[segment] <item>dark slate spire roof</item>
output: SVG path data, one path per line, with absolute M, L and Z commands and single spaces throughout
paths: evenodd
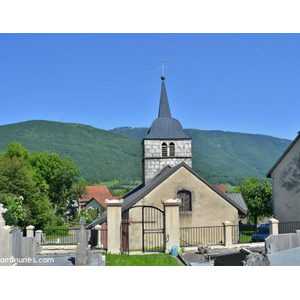
M 172 118 L 168 100 L 166 90 L 165 83 L 164 81 L 165 77 L 163 76 L 161 77 L 162 81 L 161 92 L 159 109 L 158 118 L 154 120 L 151 126 L 145 139 L 192 139 L 184 133 L 181 123 L 177 119 Z
M 161 77 L 162 81 L 161 92 L 160 101 L 159 112 L 158 117 L 161 118 L 172 118 L 168 100 L 167 96 L 166 89 L 164 81 L 165 78 L 163 76 Z

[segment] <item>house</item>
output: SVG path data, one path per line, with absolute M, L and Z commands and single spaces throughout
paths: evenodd
M 143 182 L 124 196 L 123 199 L 122 211 L 124 216 L 123 220 L 130 222 L 130 238 L 129 240 L 131 249 L 141 249 L 141 243 L 138 237 L 143 233 L 149 236 L 161 228 L 150 228 L 151 224 L 158 224 L 158 218 L 154 219 L 146 219 L 149 217 L 144 214 L 144 208 L 154 208 L 162 212 L 164 208 L 163 200 L 180 198 L 181 202 L 179 209 L 179 223 L 180 228 L 188 228 L 204 226 L 217 226 L 221 227 L 224 221 L 228 221 L 234 225 L 238 225 L 240 215 L 247 215 L 248 209 L 242 197 L 231 197 L 226 194 L 223 187 L 216 187 L 192 169 L 192 148 L 191 137 L 187 136 L 180 122 L 172 117 L 165 86 L 165 77 L 162 76 L 161 92 L 160 99 L 158 117 L 153 122 L 147 134 L 142 142 L 143 148 Z M 107 215 L 103 214 L 86 228 L 92 228 L 107 221 Z
M 272 178 L 273 196 L 273 213 L 274 217 L 281 222 L 295 222 L 300 221 L 300 131 L 298 135 L 286 150 L 269 171 L 267 174 L 267 178 Z
M 106 186 L 86 186 L 87 193 L 86 194 L 83 198 L 78 198 L 79 204 L 81 209 L 87 209 L 91 207 L 98 208 L 101 210 L 101 208 L 105 208 L 106 207 L 105 200 L 107 199 L 111 200 L 112 199 L 119 199 L 119 197 L 112 196 L 111 194 Z

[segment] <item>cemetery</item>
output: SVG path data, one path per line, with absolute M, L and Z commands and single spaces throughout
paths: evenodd
M 105 255 L 108 253 L 122 254 L 119 228 L 122 221 L 120 217 L 120 205 L 116 205 L 116 200 L 106 200 L 109 201 L 114 201 L 113 210 L 109 209 L 110 205 L 108 205 L 108 217 L 115 221 L 108 223 L 114 226 L 108 227 L 107 242 L 107 249 L 103 249 L 103 244 L 101 244 L 101 231 L 99 227 L 97 231 L 91 234 L 91 230 L 85 229 L 83 217 L 80 221 L 80 227 L 76 233 L 76 244 L 72 245 L 43 245 L 42 240 L 43 234 L 40 230 L 34 231 L 34 226 L 27 226 L 25 237 L 19 228 L 6 225 L 2 215 L 7 211 L 0 203 L 0 266 L 105 266 Z M 168 226 L 166 231 L 170 237 L 167 247 L 167 254 L 177 259 L 182 266 L 296 266 L 300 265 L 300 230 L 297 230 L 293 233 L 278 234 L 278 221 L 274 219 L 269 219 L 270 227 L 270 234 L 264 241 L 259 243 L 239 244 L 214 245 L 205 247 L 187 247 L 181 251 L 176 247 L 171 245 L 178 244 L 179 234 L 178 223 L 175 216 L 175 222 L 167 222 Z M 169 205 L 176 203 L 176 201 L 169 200 Z M 226 226 L 227 235 L 231 234 Z M 177 219 L 180 215 L 177 211 Z M 171 219 L 174 221 L 174 214 Z M 130 254 L 137 254 L 136 251 Z M 146 255 L 148 253 L 138 253 Z

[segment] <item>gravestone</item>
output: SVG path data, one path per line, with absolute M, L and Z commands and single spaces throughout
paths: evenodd
M 239 252 L 235 252 L 217 255 L 214 262 L 214 266 L 243 266 L 243 261 L 246 257 L 247 255 L 248 254 L 242 251 L 237 251 Z
M 88 233 L 86 229 L 84 227 L 84 218 L 81 218 L 79 223 L 81 227 L 80 228 L 77 233 L 77 246 L 75 260 L 75 266 L 85 266 L 90 264 L 90 254 L 88 242 Z
M 0 226 L 3 227 L 5 226 L 5 221 L 2 215 L 3 212 L 4 214 L 7 210 L 8 209 L 4 208 L 2 202 L 0 205 Z
M 8 266 L 13 264 L 12 259 L 13 258 L 12 253 L 11 232 L 11 227 L 5 225 L 5 221 L 2 215 L 2 213 L 4 213 L 8 210 L 2 206 L 4 205 L 0 203 L 0 265 Z
M 18 227 L 14 227 L 11 231 L 11 241 L 13 246 L 12 249 L 12 255 L 15 259 L 20 260 L 21 260 L 22 256 L 22 242 L 23 234 Z
M 300 247 L 296 247 L 286 250 L 285 250 L 271 254 L 267 254 L 268 259 L 270 263 L 270 266 L 300 266 Z
M 271 235 L 266 238 L 265 243 L 266 254 L 271 254 L 293 248 L 300 247 L 300 230 L 296 230 L 295 233 L 282 234 L 276 235 Z
M 21 232 L 19 228 L 5 225 L 5 221 L 3 218 L 2 213 L 6 213 L 7 209 L 3 208 L 3 204 L 0 204 L 0 265 L 10 266 L 17 265 L 37 265 L 37 245 L 35 237 L 23 237 L 23 233 Z
M 270 262 L 267 256 L 259 253 L 252 253 L 246 257 L 244 261 L 244 266 L 270 266 Z

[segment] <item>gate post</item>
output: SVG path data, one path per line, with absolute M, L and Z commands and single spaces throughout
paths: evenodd
M 180 240 L 179 219 L 179 207 L 181 203 L 181 199 L 170 199 L 168 200 L 163 200 L 164 207 L 165 213 L 165 233 L 167 238 L 168 236 L 166 243 L 166 251 L 171 250 L 172 246 L 177 246 L 179 249 L 180 245 Z
M 36 228 L 32 225 L 30 225 L 26 227 L 26 237 L 34 237 L 34 228 Z
M 269 218 L 270 230 L 270 235 L 278 235 L 278 225 L 279 221 L 277 219 L 271 218 L 270 220 Z
M 101 225 L 96 225 L 95 228 L 97 231 L 97 246 L 98 248 L 102 248 L 103 246 L 101 242 L 101 229 L 102 229 Z
M 222 223 L 224 227 L 224 246 L 231 246 L 232 244 L 232 225 L 231 227 L 232 223 L 230 221 L 226 221 Z
M 123 199 L 119 200 L 110 200 L 106 199 L 105 203 L 107 207 L 107 224 L 108 228 L 107 233 L 107 252 L 110 253 L 115 254 L 119 254 L 121 253 L 120 249 L 121 245 L 121 220 L 122 216 L 121 211 L 121 207 L 123 203 Z

